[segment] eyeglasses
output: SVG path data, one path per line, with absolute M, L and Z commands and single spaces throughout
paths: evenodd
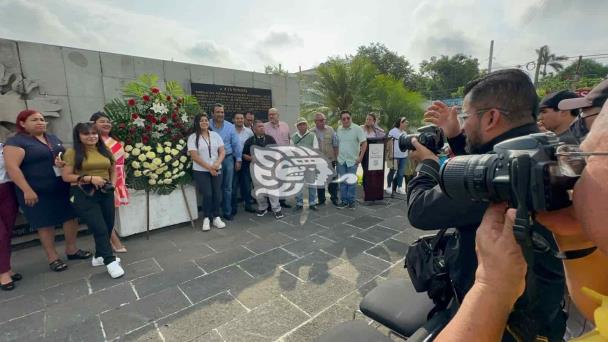
M 608 156 L 608 152 L 585 152 L 581 150 L 579 145 L 559 145 L 555 153 L 557 158 L 559 168 L 562 175 L 570 177 L 577 177 L 581 175 L 587 163 L 587 159 L 592 156 Z
M 461 111 L 457 116 L 460 124 L 462 125 L 468 118 L 474 114 L 478 115 L 481 113 L 483 113 L 493 109 L 497 110 L 500 113 L 504 115 L 508 115 L 510 111 L 506 111 L 498 108 L 484 108 L 486 109 L 481 109 L 474 111 L 476 112 L 470 113 L 466 112 L 461 109 Z
M 352 119 L 349 117 L 342 117 L 341 120 L 344 121 L 348 121 Z

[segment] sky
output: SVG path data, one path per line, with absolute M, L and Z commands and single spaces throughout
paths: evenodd
M 495 40 L 493 64 L 495 68 L 519 65 L 535 60 L 535 50 L 546 43 L 556 55 L 576 56 L 608 53 L 608 0 L 377 0 L 289 1 L 267 0 L 184 1 L 180 0 L 0 0 L 0 38 L 20 40 L 230 68 L 262 72 L 265 65 L 279 65 L 291 72 L 313 68 L 330 57 L 354 54 L 359 46 L 379 42 L 406 58 L 415 66 L 432 56 L 462 54 L 478 58 L 481 68 L 487 68 L 490 41 Z M 608 58 L 597 61 L 608 64 Z

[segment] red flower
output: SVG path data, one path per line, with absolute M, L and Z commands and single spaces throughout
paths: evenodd
M 132 143 L 132 140 L 129 138 L 126 139 L 126 144 L 129 145 L 133 144 Z
M 142 138 L 142 143 L 144 144 L 148 144 L 149 140 L 149 137 L 147 135 L 143 135 Z
M 130 133 L 132 133 L 132 134 L 136 132 L 137 130 L 137 128 L 135 126 L 131 126 L 129 129 Z
M 156 87 L 153 87 L 150 89 L 153 94 L 157 94 L 160 93 L 160 89 Z
M 168 118 L 165 116 L 161 116 L 160 120 L 162 123 L 166 123 L 168 122 Z
M 167 101 L 171 101 L 172 100 L 171 96 L 167 96 L 166 99 Z
M 125 123 L 121 123 L 117 126 L 121 129 L 125 129 L 126 128 L 126 124 Z
M 156 118 L 153 115 L 149 114 L 147 116 L 146 114 L 146 119 L 151 122 L 151 123 L 156 124 L 157 122 Z
M 150 100 L 150 96 L 146 95 L 142 96 L 143 101 L 145 102 L 149 102 Z
M 178 115 L 175 113 L 174 112 L 171 116 L 172 120 L 177 121 L 178 119 Z
M 129 99 L 127 103 L 129 107 L 130 106 L 135 106 L 136 104 L 136 103 L 135 99 Z
M 145 130 L 149 132 L 150 131 L 152 130 L 152 126 L 150 125 L 146 125 L 145 128 Z
M 132 116 L 131 116 L 133 120 L 140 118 L 138 117 L 140 116 L 136 113 L 132 113 Z

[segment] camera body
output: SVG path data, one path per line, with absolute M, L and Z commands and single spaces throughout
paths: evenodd
M 443 147 L 445 138 L 443 131 L 438 126 L 432 125 L 428 125 L 419 128 L 415 134 L 403 135 L 399 137 L 399 149 L 403 152 L 410 150 L 416 150 L 412 142 L 412 138 L 416 138 L 418 142 L 427 148 L 435 154 L 438 154 Z
M 104 192 L 105 193 L 113 193 L 115 190 L 115 188 L 111 181 L 107 181 L 104 185 L 100 187 L 100 191 Z
M 500 202 L 507 201 L 511 207 L 518 207 L 518 200 L 525 200 L 526 207 L 533 211 L 550 211 L 566 207 L 571 204 L 568 190 L 572 189 L 578 178 L 565 176 L 560 171 L 555 153 L 557 148 L 560 144 L 558 137 L 553 133 L 534 133 L 529 135 L 506 140 L 494 146 L 494 154 L 458 156 L 447 161 L 442 167 L 440 173 L 440 184 L 442 191 L 452 198 L 456 199 L 492 202 Z

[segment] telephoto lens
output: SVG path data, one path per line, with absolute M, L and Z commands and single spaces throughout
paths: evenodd
M 417 133 L 408 135 L 404 134 L 399 137 L 399 147 L 402 152 L 416 150 L 412 142 L 412 138 L 416 138 L 418 142 L 427 148 L 434 153 L 438 154 L 443 147 L 445 138 L 442 130 L 438 127 L 434 125 L 429 125 L 421 127 L 417 130 Z

